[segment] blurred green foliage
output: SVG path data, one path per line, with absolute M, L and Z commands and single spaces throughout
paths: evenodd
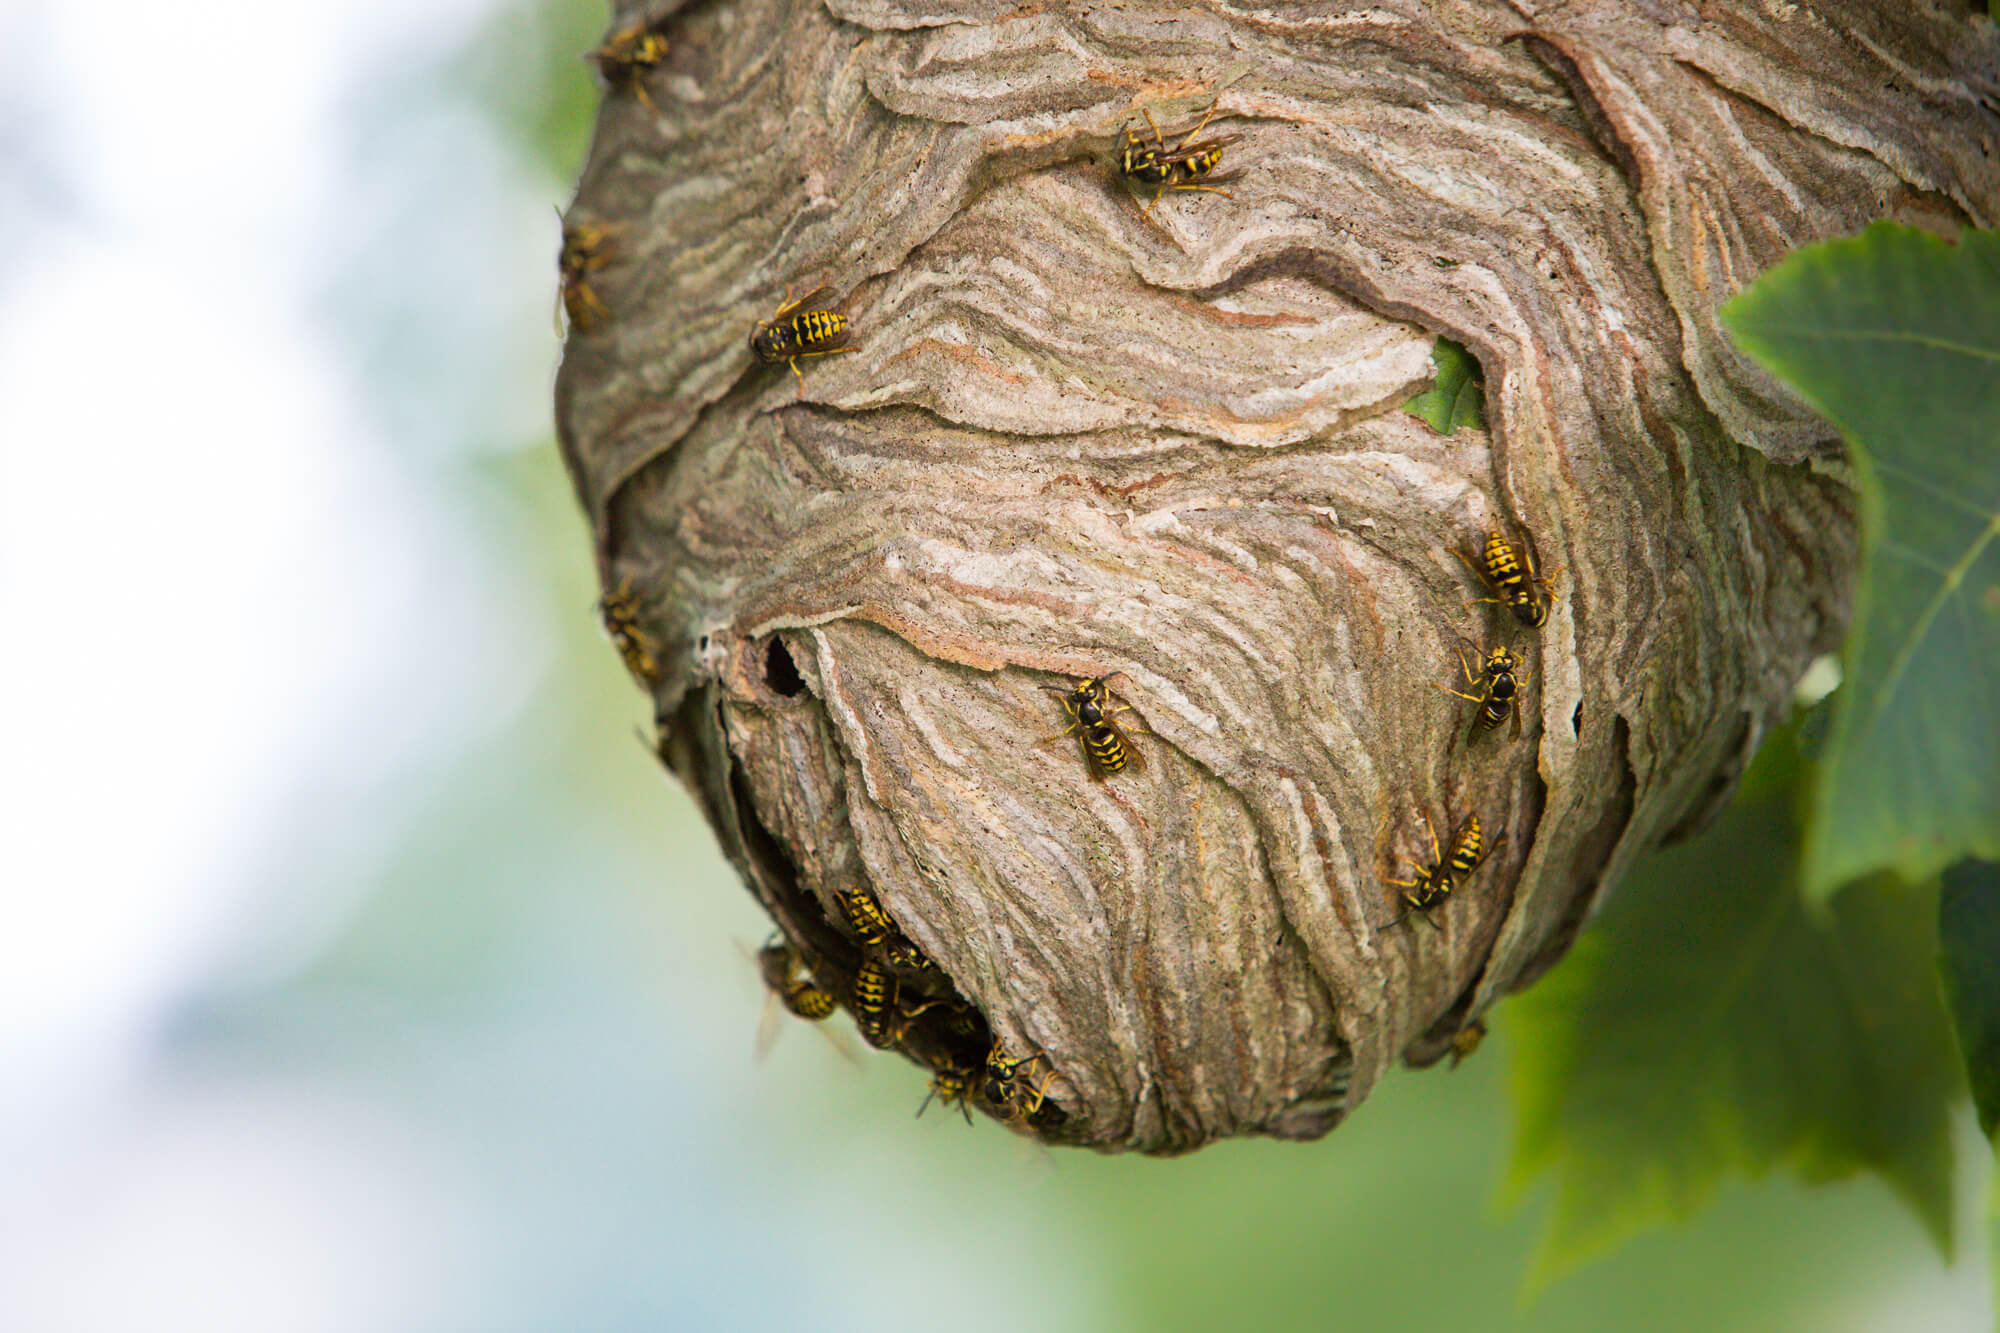
M 1941 972 L 1981 1123 L 1989 1137 L 2000 1137 L 2000 961 L 2000 875 L 2000 866 L 1992 862 L 1967 859 L 1945 872 L 1940 897 Z
M 1886 869 L 1910 884 L 1924 883 L 1962 856 L 2000 857 L 2000 539 L 2000 232 L 1967 231 L 1955 245 L 1911 228 L 1878 222 L 1859 236 L 1801 248 L 1730 302 L 1723 317 L 1735 341 L 1839 426 L 1851 445 L 1863 509 L 1863 572 L 1830 743 L 1819 764 L 1805 855 L 1804 889 L 1818 903 L 1849 883 Z
M 1627 878 L 1560 967 L 1509 1005 L 1517 1043 L 1513 1079 L 1518 1120 L 1514 1172 L 1518 1187 L 1548 1172 L 1556 1178 L 1556 1203 L 1535 1271 L 1549 1276 L 1622 1241 L 1643 1227 L 1692 1216 L 1724 1178 L 1787 1166 L 1810 1180 L 1838 1178 L 1868 1166 L 1882 1173 L 1947 1248 L 1951 1232 L 1953 1155 L 1947 1109 L 1959 1086 L 1950 1035 L 1928 972 L 1936 946 L 1927 901 L 1874 882 L 1842 896 L 1829 923 L 1812 921 L 1797 890 L 1795 804 L 1806 771 L 1793 736 L 1784 732 L 1765 743 L 1738 799 L 1703 837 L 1652 856 Z
M 1737 342 L 1843 429 L 1857 473 L 1863 516 L 1863 570 L 1830 741 L 1818 764 L 1804 860 L 1804 891 L 1818 905 L 1857 880 L 1885 871 L 1918 886 L 1962 858 L 2000 859 L 2000 231 L 1968 230 L 1954 243 L 1905 226 L 1878 222 L 1856 237 L 1801 248 L 1725 307 L 1724 320 Z M 1942 962 L 1971 1086 L 1989 1134 L 2000 1115 L 2000 963 L 1982 870 L 1962 866 L 1943 902 Z

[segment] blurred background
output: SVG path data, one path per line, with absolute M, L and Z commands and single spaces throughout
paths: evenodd
M 1322 1144 L 1230 1143 L 1175 1162 L 1049 1154 L 932 1110 L 918 1069 L 794 1022 L 762 1063 L 752 1053 L 765 995 L 743 951 L 767 932 L 694 810 L 633 735 L 649 712 L 595 625 L 588 542 L 548 428 L 558 224 L 597 101 L 586 63 L 606 14 L 581 1 L 0 4 L 0 830 L 0 1330 L 485 1330 L 940 1326 L 1066 1330 L 1298 1328 L 1975 1330 L 1992 1326 L 1982 1245 L 1948 1266 L 1878 1180 L 1808 1188 L 1780 1176 L 1728 1188 L 1684 1230 L 1653 1233 L 1534 1293 L 1523 1287 L 1545 1202 L 1534 1189 L 1500 1204 L 1509 1139 L 1507 1020 L 1463 1068 L 1395 1077 Z

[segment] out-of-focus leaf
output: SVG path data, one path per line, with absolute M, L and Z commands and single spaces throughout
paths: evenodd
M 1438 371 L 1432 386 L 1405 403 L 1405 410 L 1419 417 L 1441 434 L 1450 434 L 1462 427 L 1484 427 L 1482 373 L 1478 361 L 1462 346 L 1448 339 L 1439 338 L 1433 348 L 1432 359 Z
M 1915 885 L 1963 856 L 2000 857 L 2000 585 L 2000 232 L 1968 231 L 1956 246 L 1910 228 L 1877 223 L 1858 237 L 1801 248 L 1728 304 L 1723 319 L 1736 341 L 1840 427 L 1853 446 L 1863 505 L 1864 569 L 1832 736 L 1818 771 L 1804 865 L 1804 890 L 1818 904 L 1850 881 L 1885 869 Z
M 2000 1136 L 2000 864 L 1968 859 L 1944 874 L 1939 910 L 1940 968 L 1968 1080 L 1983 1128 L 1990 1138 Z
M 1786 1166 L 1813 1180 L 1874 1168 L 1911 1205 L 1941 1247 L 1950 1242 L 1952 1158 L 1947 1109 L 1959 1086 L 1949 1030 L 1930 967 L 1936 945 L 1930 908 L 1876 880 L 1843 894 L 1820 925 L 1796 891 L 1793 805 L 1802 767 L 1787 731 L 1766 747 L 1745 786 L 1762 794 L 1736 803 L 1702 838 L 1654 855 L 1639 867 L 1561 966 L 1509 1006 L 1517 1128 L 1511 1187 L 1517 1195 L 1543 1174 L 1554 1177 L 1555 1203 L 1530 1282 L 1546 1281 L 1648 1226 L 1694 1214 L 1724 1179 Z M 1771 765 L 1784 765 L 1789 780 L 1773 780 Z

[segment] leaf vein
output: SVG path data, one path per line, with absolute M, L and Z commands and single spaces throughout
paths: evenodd
M 1767 337 L 1782 337 L 1812 342 L 1856 342 L 1875 341 L 1910 344 L 1953 353 L 1977 360 L 2000 362 L 2000 348 L 1988 348 L 1936 336 L 1906 331 L 1886 330 L 1838 330 L 1767 326 L 1755 331 Z
M 2000 515 L 1995 515 L 1968 547 L 1962 558 L 1941 575 L 1941 585 L 1912 626 L 1871 702 L 1868 726 L 1871 730 L 1880 720 L 1918 648 L 1945 604 L 1956 591 L 1985 548 L 2000 536 Z

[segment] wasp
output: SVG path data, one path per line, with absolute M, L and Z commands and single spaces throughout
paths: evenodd
M 599 615 L 605 631 L 619 651 L 629 671 L 643 683 L 650 685 L 657 679 L 659 672 L 656 643 L 639 625 L 639 606 L 629 578 L 624 578 L 617 587 L 604 593 L 599 603 Z
M 1113 717 L 1117 712 L 1131 711 L 1129 705 L 1112 705 L 1107 678 L 1084 678 L 1067 688 L 1042 684 L 1041 689 L 1058 695 L 1072 722 L 1058 737 L 1077 736 L 1083 749 L 1092 780 L 1101 782 L 1130 766 L 1134 772 L 1143 770 L 1144 761 Z
M 1199 183 L 1210 176 L 1219 164 L 1225 147 L 1241 140 L 1241 134 L 1230 134 L 1199 141 L 1194 139 L 1214 115 L 1219 103 L 1219 94 L 1194 127 L 1169 148 L 1147 108 L 1140 108 L 1151 137 L 1150 143 L 1132 134 L 1129 125 L 1122 128 L 1117 163 L 1120 174 L 1131 181 L 1156 187 L 1152 198 L 1142 212 L 1147 218 L 1167 190 L 1197 190 L 1230 195 L 1217 185 Z
M 1039 1112 L 1043 1104 L 1047 1083 L 1053 1078 L 1054 1068 L 1047 1056 L 1039 1052 L 1021 1059 L 1008 1060 L 1003 1045 L 996 1043 L 987 1056 L 980 1084 L 980 1091 L 985 1100 L 997 1107 L 1011 1108 L 1017 1095 L 1026 1090 L 1022 1108 L 1024 1114 L 1031 1116 Z M 1024 1067 L 1030 1067 L 1039 1062 L 1045 1066 L 1041 1082 L 1035 1085 L 1021 1072 Z
M 779 1035 L 780 1025 L 778 1017 L 781 1008 L 800 1018 L 817 1023 L 829 1016 L 837 1006 L 834 997 L 803 973 L 803 963 L 794 948 L 781 937 L 774 937 L 752 956 L 770 995 L 758 1025 L 754 1049 L 760 1061 L 768 1055 Z M 822 1027 L 816 1029 L 844 1060 L 859 1062 L 850 1044 L 837 1034 Z
M 916 1112 L 920 1118 L 934 1099 L 948 1107 L 954 1103 L 958 1104 L 968 1124 L 972 1123 L 970 1099 L 977 1071 L 962 1067 L 947 1067 L 936 1071 L 931 1081 L 930 1089 Z
M 836 891 L 835 896 L 844 919 L 865 948 L 879 951 L 881 957 L 894 967 L 912 971 L 924 971 L 934 966 L 929 959 L 901 933 L 893 920 L 874 895 L 865 889 Z
M 786 297 L 769 320 L 757 323 L 750 338 L 750 348 L 759 361 L 766 364 L 788 361 L 803 393 L 803 376 L 796 362 L 802 357 L 835 354 L 853 349 L 843 345 L 848 337 L 849 321 L 845 315 L 825 310 L 802 310 L 798 308 L 824 288 L 822 284 L 801 297 L 792 298 L 788 286 Z
M 882 1048 L 892 1044 L 894 1038 L 891 1032 L 896 1016 L 892 1009 L 896 988 L 894 978 L 883 965 L 871 958 L 861 962 L 854 981 L 852 1006 L 858 1031 L 871 1046 Z
M 560 294 L 561 307 L 572 327 L 583 332 L 590 332 L 599 318 L 609 314 L 608 308 L 590 285 L 589 275 L 612 261 L 610 241 L 614 228 L 577 223 L 564 225 L 559 256 Z
M 877 898 L 866 889 L 836 891 L 835 896 L 843 917 L 864 947 L 881 948 L 890 936 L 896 933 L 896 926 Z
M 585 57 L 596 64 L 609 85 L 633 94 L 651 111 L 658 112 L 644 84 L 645 74 L 665 61 L 669 48 L 665 38 L 644 20 L 615 32 Z
M 1518 738 L 1521 732 L 1519 688 L 1530 677 L 1522 670 L 1523 658 L 1503 645 L 1494 647 L 1481 658 L 1477 669 L 1461 647 L 1458 651 L 1465 682 L 1478 692 L 1471 694 L 1441 686 L 1434 687 L 1479 705 L 1474 726 L 1480 730 L 1494 730 L 1512 714 L 1511 737 Z
M 1551 596 L 1547 591 L 1549 580 L 1559 569 L 1546 578 L 1537 571 L 1532 552 L 1525 543 L 1517 545 L 1499 531 L 1490 531 L 1476 561 L 1460 552 L 1459 557 L 1498 595 L 1474 599 L 1466 604 L 1496 603 L 1507 606 L 1521 623 L 1534 627 L 1541 627 L 1547 620 Z
M 1483 1041 L 1487 1033 L 1487 1026 L 1484 1021 L 1476 1019 L 1459 1030 L 1452 1038 L 1451 1067 L 1455 1069 L 1461 1061 L 1475 1052 Z
M 1482 827 L 1476 814 L 1468 814 L 1454 831 L 1449 856 L 1441 852 L 1434 827 L 1427 814 L 1423 816 L 1432 857 L 1428 863 L 1420 863 L 1398 855 L 1395 859 L 1413 867 L 1417 873 L 1413 879 L 1387 879 L 1386 884 L 1409 890 L 1400 896 L 1406 908 L 1383 927 L 1392 927 L 1414 913 L 1436 928 L 1431 912 L 1458 886 L 1468 880 L 1485 857 L 1505 843 L 1504 834 L 1489 847 L 1485 845 Z
M 826 1019 L 837 1006 L 834 997 L 800 974 L 801 963 L 796 951 L 781 938 L 774 938 L 758 951 L 757 962 L 764 981 L 789 1012 L 803 1019 L 816 1022 Z

